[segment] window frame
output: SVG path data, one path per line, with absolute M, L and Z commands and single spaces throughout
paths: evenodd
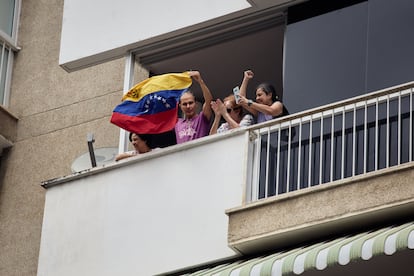
M 3 81 L 4 85 L 4 91 L 3 95 L 0 99 L 0 105 L 7 107 L 9 104 L 10 96 L 10 92 L 12 73 L 13 66 L 14 60 L 14 54 L 20 50 L 20 48 L 17 44 L 18 29 L 18 25 L 20 17 L 21 0 L 15 0 L 14 5 L 14 10 L 11 36 L 4 31 L 0 29 L 0 85 Z M 7 58 L 7 62 L 4 64 L 3 59 Z M 5 72 L 4 76 L 3 74 L 4 70 Z

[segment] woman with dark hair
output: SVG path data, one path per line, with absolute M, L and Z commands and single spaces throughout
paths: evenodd
M 144 134 L 130 133 L 129 138 L 129 139 L 132 144 L 134 148 L 134 150 L 125 152 L 117 155 L 115 158 L 115 161 L 119 161 L 119 160 L 138 155 L 139 154 L 146 153 L 152 151 L 151 136 L 150 134 Z
M 251 70 L 244 71 L 244 77 L 240 89 L 240 99 L 239 103 L 251 113 L 256 119 L 258 123 L 264 122 L 274 118 L 280 117 L 289 114 L 287 110 L 280 100 L 276 94 L 275 88 L 271 84 L 267 83 L 262 83 L 257 86 L 256 91 L 256 101 L 251 100 L 246 98 L 248 82 L 252 79 L 254 75 Z
M 215 117 L 212 126 L 210 130 L 210 135 L 212 134 L 224 132 L 229 130 L 243 126 L 248 126 L 253 124 L 253 119 L 252 115 L 248 114 L 244 114 L 242 106 L 237 104 L 234 95 L 229 95 L 222 101 L 219 99 L 211 102 L 211 106 L 215 114 Z M 219 125 L 221 118 L 222 118 L 226 121 L 220 125 Z

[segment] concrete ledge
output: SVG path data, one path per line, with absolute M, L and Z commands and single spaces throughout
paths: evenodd
M 73 173 L 69 175 L 47 180 L 41 182 L 41 186 L 45 189 L 81 178 L 87 177 L 91 175 L 98 174 L 110 170 L 118 169 L 122 167 L 128 166 L 133 164 L 162 156 L 173 154 L 177 152 L 182 152 L 197 147 L 233 137 L 243 135 L 247 141 L 249 133 L 247 128 L 242 127 L 227 132 L 200 138 L 192 141 L 163 148 L 159 150 L 136 156 L 108 164 L 104 164 L 96 167 Z

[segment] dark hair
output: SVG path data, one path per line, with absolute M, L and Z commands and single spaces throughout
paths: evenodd
M 262 89 L 265 93 L 267 96 L 270 93 L 272 93 L 272 101 L 275 102 L 277 100 L 279 100 L 279 98 L 276 93 L 276 90 L 272 84 L 264 82 L 264 83 L 259 84 L 256 89 Z
M 152 135 L 150 134 L 141 134 L 130 132 L 129 137 L 129 141 L 132 142 L 132 135 L 134 134 L 138 136 L 141 140 L 145 141 L 147 145 L 149 148 L 153 148 L 152 139 Z

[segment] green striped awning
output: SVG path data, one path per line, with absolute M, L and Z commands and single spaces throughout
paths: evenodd
M 354 260 L 368 260 L 377 255 L 391 255 L 398 251 L 406 249 L 414 249 L 414 222 L 410 222 L 402 225 L 394 226 L 341 238 L 287 251 L 264 256 L 248 260 L 240 261 L 225 264 L 184 275 L 199 276 L 217 276 L 266 275 L 277 276 L 292 274 L 300 274 L 310 269 L 315 269 L 322 270 L 328 267 L 336 264 L 345 265 Z

